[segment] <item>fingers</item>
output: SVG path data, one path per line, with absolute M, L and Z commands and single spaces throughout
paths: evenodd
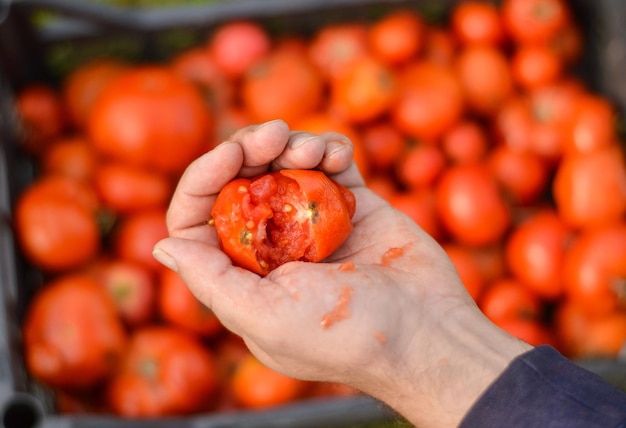
M 244 156 L 240 145 L 233 143 L 223 143 L 210 152 L 205 154 L 192 162 L 182 176 L 173 195 L 167 215 L 167 225 L 170 236 L 190 238 L 188 229 L 193 229 L 194 233 L 203 227 L 209 229 L 206 225 L 216 195 L 221 189 L 225 185 L 237 175 L 242 165 Z
M 191 163 L 181 178 L 172 198 L 167 217 L 167 223 L 170 236 L 191 239 L 199 239 L 216 244 L 215 232 L 206 226 L 216 195 L 229 182 L 237 176 L 250 177 L 263 173 L 269 169 L 306 169 L 319 168 L 330 175 L 337 175 L 337 180 L 347 187 L 362 185 L 363 181 L 352 161 L 352 144 L 346 136 L 335 132 L 329 132 L 319 135 L 298 131 L 291 131 L 283 120 L 276 120 L 243 128 L 234 133 L 229 139 Z
M 233 266 L 229 258 L 215 247 L 200 241 L 175 238 L 166 238 L 156 244 L 153 253 L 154 257 L 163 264 L 178 273 L 195 296 L 215 313 L 223 324 L 232 331 L 239 333 L 250 328 L 250 324 L 261 318 L 263 309 L 261 305 L 254 305 L 249 303 L 256 301 L 252 298 L 259 286 L 260 277 L 252 272 Z

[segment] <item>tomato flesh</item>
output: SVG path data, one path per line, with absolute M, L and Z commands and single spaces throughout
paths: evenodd
M 212 211 L 212 216 L 222 248 L 231 258 L 234 264 L 264 275 L 284 263 L 297 260 L 315 262 L 322 260 L 342 244 L 352 229 L 351 219 L 355 209 L 354 197 L 350 191 L 335 183 L 322 172 L 305 170 L 290 170 L 265 174 L 251 179 L 242 178 L 234 180 L 224 187 L 218 196 Z

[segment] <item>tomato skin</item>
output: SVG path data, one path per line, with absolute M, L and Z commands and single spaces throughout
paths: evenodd
M 143 210 L 126 215 L 121 217 L 113 232 L 113 237 L 112 244 L 114 253 L 122 259 L 138 263 L 148 268 L 153 272 L 156 272 L 163 267 L 152 255 L 153 248 L 158 241 L 168 236 L 168 232 L 166 224 L 166 209 L 162 207 L 157 209 Z
M 620 146 L 614 145 L 586 154 L 573 154 L 565 157 L 559 165 L 552 183 L 552 188 L 558 213 L 568 225 L 577 229 L 596 226 L 621 220 L 626 212 L 626 165 Z
M 197 88 L 190 82 L 164 66 L 151 66 L 147 65 L 134 67 L 124 72 L 104 88 L 94 104 L 88 119 L 87 132 L 97 151 L 104 156 L 167 173 L 180 173 L 194 159 L 209 147 L 209 134 L 213 125 L 213 120 Z
M 474 246 L 480 246 L 494 244 L 500 241 L 511 225 L 511 216 L 510 209 L 496 183 L 494 178 L 482 164 L 466 164 L 453 166 L 447 169 L 440 178 L 436 187 L 437 211 L 444 227 L 455 239 L 464 244 Z
M 564 280 L 567 296 L 574 302 L 578 302 L 581 310 L 590 315 L 602 315 L 626 306 L 625 292 L 626 288 L 626 223 L 620 222 L 582 231 L 565 254 L 563 270 Z
M 182 415 L 207 409 L 214 395 L 217 385 L 217 365 L 212 352 L 193 336 L 179 329 L 166 326 L 148 326 L 134 331 L 119 370 L 110 381 L 106 392 L 109 403 L 116 414 L 128 417 L 148 417 Z
M 239 178 L 226 185 L 218 195 L 211 213 L 222 248 L 231 258 L 235 264 L 262 275 L 289 261 L 298 260 L 317 262 L 328 256 L 345 241 L 352 229 L 351 219 L 355 209 L 355 199 L 350 191 L 335 183 L 322 172 L 310 170 L 284 170 L 279 172 L 269 173 L 251 179 Z M 274 195 L 285 192 L 280 197 Z
M 30 372 L 47 384 L 63 388 L 84 389 L 93 387 L 113 373 L 126 345 L 126 334 L 113 302 L 105 289 L 93 278 L 84 274 L 68 274 L 48 283 L 38 292 L 30 303 L 23 327 L 26 364 Z
M 214 31 L 207 43 L 207 51 L 219 69 L 229 78 L 236 79 L 244 75 L 251 67 L 269 54 L 271 47 L 271 40 L 264 27 L 255 22 L 246 20 L 226 22 Z
M 158 276 L 159 284 L 158 307 L 162 318 L 173 325 L 204 337 L 213 337 L 223 331 L 222 324 L 212 311 L 208 308 L 192 294 L 187 286 L 177 273 L 168 269 L 163 269 Z
M 525 284 L 538 295 L 547 300 L 555 300 L 563 294 L 564 288 L 561 273 L 565 249 L 572 235 L 571 231 L 552 209 L 545 209 L 537 212 L 516 227 L 508 238 L 505 249 L 507 263 L 514 276 Z
M 97 191 L 103 204 L 115 212 L 120 214 L 136 212 L 142 210 L 167 207 L 172 191 L 172 182 L 168 176 L 159 172 L 121 162 L 100 163 L 95 172 L 94 182 Z
M 289 403 L 301 397 L 307 384 L 303 381 L 283 375 L 267 367 L 257 360 L 252 354 L 248 354 L 241 359 L 238 364 L 233 375 L 232 384 L 234 398 L 241 407 L 258 409 L 271 407 Z
M 21 194 L 14 208 L 15 226 L 17 238 L 23 252 L 30 262 L 40 269 L 51 272 L 60 272 L 79 267 L 85 264 L 96 256 L 100 249 L 100 240 L 101 234 L 96 217 L 97 198 L 92 188 L 86 184 L 67 177 L 57 176 L 45 176 L 36 181 Z

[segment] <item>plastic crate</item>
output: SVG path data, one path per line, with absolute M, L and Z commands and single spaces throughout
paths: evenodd
M 142 60 L 162 60 L 181 48 L 203 40 L 215 25 L 234 18 L 251 18 L 261 21 L 273 32 L 306 34 L 331 21 L 369 19 L 390 8 L 408 5 L 418 8 L 429 17 L 443 18 L 455 1 L 447 0 L 235 0 L 206 4 L 133 9 L 114 7 L 95 2 L 71 0 L 0 0 L 0 422 L 6 428 L 55 427 L 63 428 L 138 427 L 340 427 L 389 422 L 396 419 L 395 413 L 383 404 L 367 397 L 360 397 L 311 400 L 270 410 L 200 415 L 183 418 L 151 420 L 128 420 L 102 415 L 67 416 L 55 414 L 50 394 L 45 388 L 30 379 L 25 370 L 20 351 L 20 323 L 30 298 L 41 283 L 41 276 L 21 258 L 12 234 L 11 206 L 16 197 L 33 178 L 34 170 L 30 160 L 17 149 L 17 130 L 11 97 L 24 85 L 37 80 L 57 82 L 70 67 L 96 53 L 115 51 Z M 626 63 L 626 34 L 622 29 L 626 13 L 626 4 L 619 0 L 571 0 L 571 5 L 584 33 L 587 44 L 578 72 L 591 88 L 612 99 L 622 111 L 626 111 L 626 83 L 622 76 Z M 626 362 L 617 360 L 603 361 L 579 362 L 626 392 Z M 51 11 L 55 16 L 40 27 L 33 26 L 31 17 L 39 10 Z

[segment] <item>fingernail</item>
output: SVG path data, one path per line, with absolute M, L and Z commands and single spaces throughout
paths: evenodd
M 309 142 L 312 140 L 319 138 L 318 136 L 314 135 L 300 135 L 302 136 L 297 136 L 293 139 L 290 141 L 289 146 L 291 149 L 295 149 L 300 147 Z
M 154 258 L 162 264 L 167 267 L 173 271 L 178 272 L 178 266 L 176 260 L 169 254 L 159 248 L 155 248 L 152 253 Z

